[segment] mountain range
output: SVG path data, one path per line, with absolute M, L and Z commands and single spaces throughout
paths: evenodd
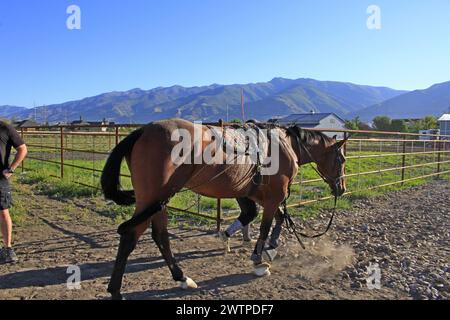
M 439 116 L 446 112 L 450 112 L 450 81 L 445 83 L 436 84 L 425 90 L 416 90 L 392 98 L 382 102 L 352 113 L 348 115 L 349 118 L 353 118 L 358 115 L 362 121 L 370 121 L 375 117 L 381 115 L 388 116 L 393 119 L 418 119 L 430 115 Z
M 241 118 L 241 91 L 244 95 L 246 118 L 261 120 L 288 115 L 294 113 L 323 112 L 333 112 L 342 117 L 349 119 L 359 115 L 364 120 L 370 120 L 376 115 L 385 115 L 403 117 L 403 115 L 430 114 L 438 115 L 450 107 L 450 82 L 434 86 L 426 90 L 409 92 L 383 87 L 378 87 L 331 81 L 321 81 L 310 79 L 295 79 L 275 78 L 268 82 L 245 84 L 224 85 L 214 84 L 206 86 L 192 87 L 173 86 L 169 87 L 160 87 L 149 90 L 134 89 L 127 91 L 106 93 L 80 100 L 34 108 L 7 106 L 0 106 L 0 116 L 11 119 L 35 119 L 39 122 L 58 123 L 82 119 L 88 121 L 105 119 L 119 123 L 144 123 L 170 117 L 180 117 L 190 120 L 212 121 Z

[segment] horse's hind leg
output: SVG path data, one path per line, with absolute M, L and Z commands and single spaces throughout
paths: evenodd
M 181 287 L 184 289 L 191 288 L 197 288 L 196 284 L 193 280 L 189 278 L 184 276 L 183 272 L 177 263 L 174 257 L 170 247 L 170 243 L 167 226 L 168 226 L 168 219 L 166 209 L 164 209 L 152 218 L 152 237 L 159 249 L 170 270 L 171 273 L 174 280 L 181 283 Z
M 108 291 L 112 296 L 112 300 L 121 300 L 122 298 L 120 291 L 122 284 L 123 277 L 128 258 L 131 253 L 135 248 L 138 240 L 148 227 L 150 222 L 150 219 L 145 222 L 127 231 L 121 235 L 119 247 L 113 271 L 108 287 Z

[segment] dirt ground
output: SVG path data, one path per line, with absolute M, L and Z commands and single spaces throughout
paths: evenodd
M 351 210 L 340 210 L 329 235 L 314 242 L 306 241 L 306 250 L 302 250 L 291 234 L 283 231 L 283 244 L 273 265 L 271 277 L 257 278 L 252 273 L 252 264 L 249 259 L 252 248 L 241 244 L 239 235 L 232 239 L 233 252 L 225 256 L 212 227 L 198 228 L 187 227 L 170 229 L 172 248 L 185 273 L 199 284 L 199 289 L 185 291 L 177 287 L 148 232 L 130 257 L 122 291 L 126 299 L 450 299 L 450 293 L 450 227 L 450 181 L 435 181 L 426 185 L 392 193 L 378 198 L 358 201 Z M 17 265 L 0 265 L 0 299 L 108 299 L 106 289 L 118 243 L 116 228 L 109 219 L 95 213 L 95 201 L 86 200 L 60 201 L 33 192 L 33 186 L 16 184 L 16 193 L 20 192 L 19 201 L 26 201 L 28 214 L 25 224 L 15 229 L 15 249 L 21 261 Z M 367 268 L 370 263 L 378 263 L 381 273 L 381 289 L 369 289 L 366 284 Z M 68 277 L 67 268 L 70 264 L 81 267 L 81 289 L 68 290 L 66 284 Z M 311 223 L 311 228 L 323 228 L 327 221 L 326 212 Z M 256 236 L 258 230 L 255 225 L 252 232 Z

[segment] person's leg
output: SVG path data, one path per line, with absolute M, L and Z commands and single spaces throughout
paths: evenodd
M 10 216 L 9 209 L 3 209 L 5 210 L 0 210 L 0 227 L 3 241 L 5 249 L 6 248 L 11 248 L 12 238 L 12 221 Z
M 4 248 L 0 250 L 0 264 L 11 263 L 17 263 L 18 259 L 11 246 L 12 244 L 12 222 L 9 211 L 12 202 L 11 195 L 11 191 L 8 185 L 4 186 L 0 183 L 1 187 L 0 188 L 0 230 L 3 240 Z

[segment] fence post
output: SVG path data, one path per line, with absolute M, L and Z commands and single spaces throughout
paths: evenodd
M 441 155 L 443 140 L 439 139 L 441 138 L 440 136 L 437 138 L 438 142 L 438 148 L 437 165 L 437 172 L 438 174 L 436 178 L 439 179 L 440 177 L 439 173 L 440 173 L 441 166 L 440 168 L 441 161 Z
M 406 141 L 407 137 L 408 136 L 404 135 L 403 140 L 402 158 L 402 166 L 401 175 L 402 187 L 404 184 L 405 174 L 406 158 L 406 154 L 405 156 L 406 150 Z
M 222 218 L 221 215 L 221 200 L 219 197 L 217 200 L 217 232 L 219 232 L 220 231 Z
M 61 125 L 60 130 L 60 174 L 61 178 L 64 178 L 64 129 Z
M 115 128 L 115 145 L 117 146 L 119 143 L 119 128 L 117 125 Z
M 348 142 L 344 144 L 343 149 L 344 156 L 347 156 L 347 144 Z M 346 130 L 344 133 L 344 140 L 347 139 L 348 135 L 348 133 Z
M 24 164 L 25 160 L 24 158 L 21 164 L 21 171 L 23 174 L 25 167 L 24 169 Z M 23 141 L 24 139 L 24 129 L 22 126 L 21 131 L 21 137 Z
M 219 197 L 217 200 L 217 232 L 219 232 L 221 227 L 222 218 L 221 217 L 221 200 Z M 224 124 L 222 119 L 219 119 L 219 125 L 220 125 L 222 129 L 222 134 L 224 129 Z

